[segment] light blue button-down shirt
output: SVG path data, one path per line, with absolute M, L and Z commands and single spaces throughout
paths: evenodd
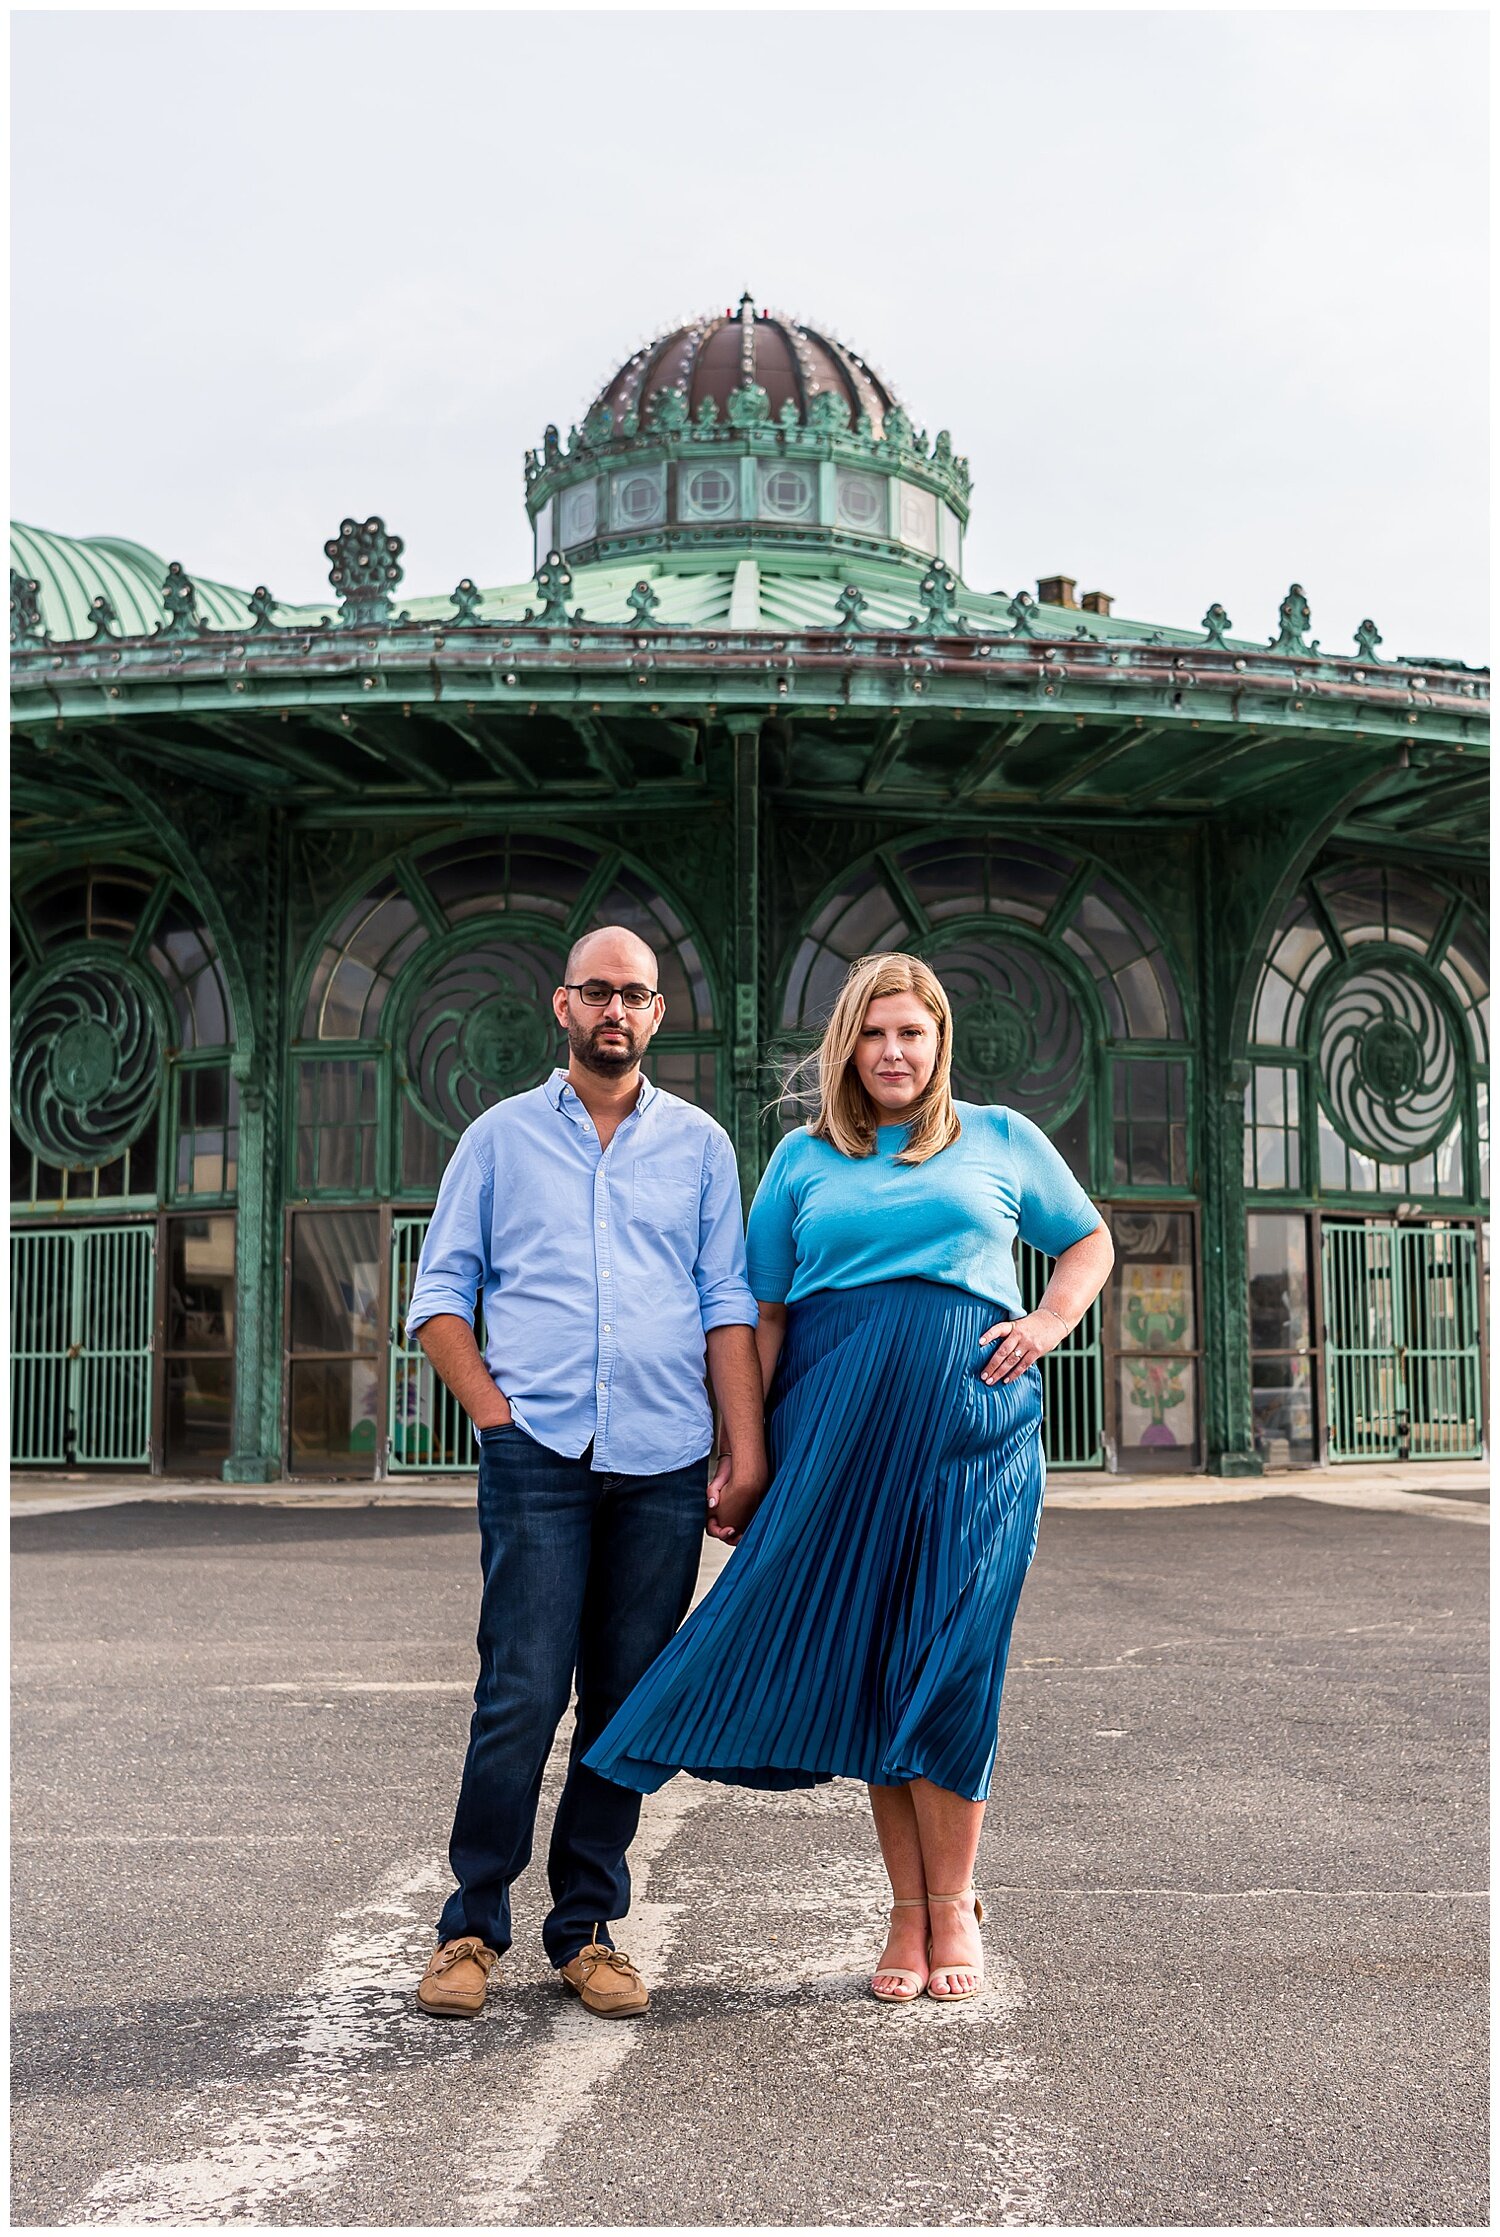
M 438 1313 L 471 1319 L 482 1288 L 486 1365 L 523 1431 L 559 1454 L 577 1458 L 593 1441 L 592 1468 L 631 1475 L 663 1472 L 701 1459 L 712 1442 L 712 1417 L 705 1388 L 706 1332 L 728 1324 L 755 1325 L 758 1310 L 748 1285 L 736 1161 L 728 1135 L 711 1117 L 644 1079 L 636 1108 L 622 1120 L 605 1151 L 582 1103 L 558 1069 L 545 1083 L 490 1108 L 462 1134 L 443 1178 L 420 1258 L 406 1321 L 409 1336 Z

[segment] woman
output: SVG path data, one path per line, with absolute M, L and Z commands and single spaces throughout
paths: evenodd
M 755 1787 L 796 1787 L 842 1776 L 865 1780 L 893 1896 L 888 1937 L 871 1988 L 880 2001 L 963 2000 L 983 1979 L 972 1871 L 992 1769 L 1011 1623 L 1037 1538 L 1044 1484 L 1039 1358 L 1063 1340 L 1104 1285 L 1114 1254 L 1098 1213 L 1039 1129 L 1012 1110 L 955 1102 L 951 1092 L 952 1016 L 945 992 L 925 962 L 901 954 L 864 957 L 851 967 L 820 1047 L 817 1117 L 779 1144 L 757 1192 L 746 1234 L 750 1281 L 760 1306 L 759 1349 L 772 1412 L 773 1479 L 758 1507 L 722 1500 L 711 1529 L 740 1549 L 584 1759 L 601 1775 L 648 1793 L 679 1769 Z M 1012 1259 L 1016 1234 L 1057 1260 L 1041 1305 L 1023 1313 Z

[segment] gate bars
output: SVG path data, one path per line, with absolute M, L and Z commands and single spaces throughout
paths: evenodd
M 149 1465 L 156 1256 L 155 1224 L 134 1223 L 87 1228 L 15 1231 L 12 1236 L 11 1458 L 14 1465 Z
M 1476 1239 L 1473 1227 L 1443 1223 L 1404 1226 L 1389 1222 L 1338 1222 L 1324 1218 L 1322 1232 L 1327 1456 L 1330 1462 L 1479 1457 L 1482 1451 L 1480 1412 L 1481 1365 Z

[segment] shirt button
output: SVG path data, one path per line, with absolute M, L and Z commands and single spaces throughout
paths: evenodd
M 597 1387 L 602 1393 L 607 1387 L 605 1382 L 601 1380 L 598 1384 Z
M 598 1225 L 601 1230 L 605 1229 L 607 1222 L 601 1219 L 598 1223 Z
M 603 1333 L 611 1333 L 611 1324 L 605 1323 L 603 1326 Z

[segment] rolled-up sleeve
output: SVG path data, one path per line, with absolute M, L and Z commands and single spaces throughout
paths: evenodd
M 747 1279 L 743 1219 L 735 1160 L 729 1138 L 718 1129 L 710 1137 L 704 1154 L 700 1186 L 699 1248 L 694 1269 L 704 1334 L 726 1325 L 756 1326 L 759 1313 Z
M 470 1127 L 460 1139 L 442 1179 L 435 1208 L 422 1248 L 405 1323 L 409 1337 L 434 1316 L 451 1314 L 472 1322 L 488 1262 L 488 1241 L 493 1213 L 494 1158 L 476 1138 L 477 1127 Z

